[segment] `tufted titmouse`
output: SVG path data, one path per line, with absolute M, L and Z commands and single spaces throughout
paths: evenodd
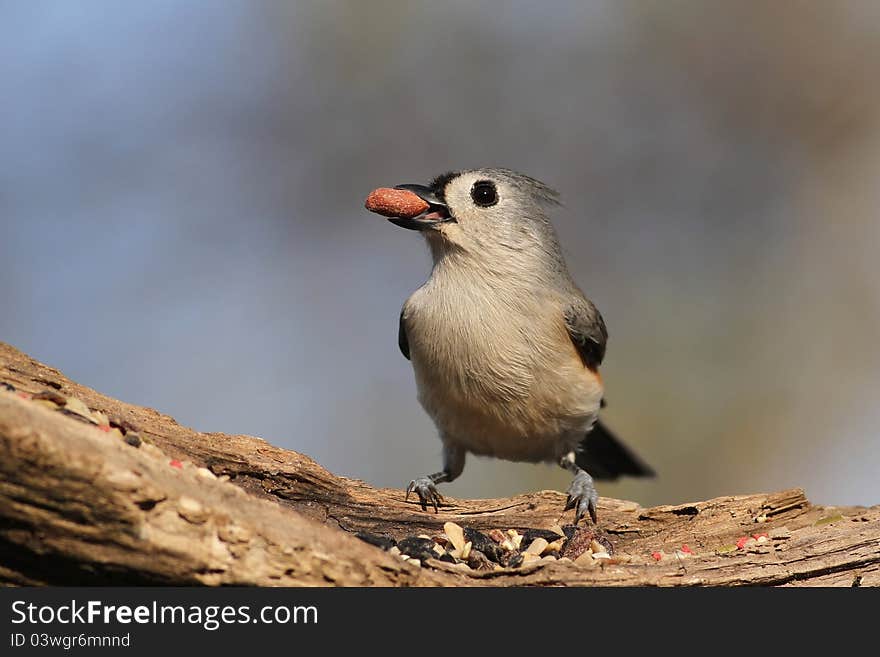
M 574 474 L 565 510 L 575 508 L 575 523 L 587 512 L 595 523 L 598 496 L 592 479 L 614 479 L 621 475 L 652 476 L 652 470 L 596 420 L 605 395 L 598 369 L 605 352 L 607 333 L 601 314 L 571 279 L 545 208 L 558 204 L 556 192 L 537 180 L 507 169 L 485 168 L 443 174 L 427 185 L 401 185 L 391 190 L 377 190 L 367 202 L 367 208 L 385 214 L 396 225 L 423 233 L 434 260 L 429 280 L 406 300 L 399 317 L 399 348 L 414 368 L 419 401 L 437 426 L 443 445 L 443 471 L 410 482 L 406 495 L 416 491 L 424 510 L 443 501 L 435 484 L 455 480 L 462 472 L 467 452 L 514 461 L 555 462 Z M 375 200 L 388 192 L 385 206 Z

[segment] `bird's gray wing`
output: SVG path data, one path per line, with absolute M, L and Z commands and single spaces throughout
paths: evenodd
M 400 313 L 399 320 L 398 341 L 398 345 L 401 352 L 407 360 L 410 360 L 410 352 L 406 329 L 404 313 L 404 309 L 402 308 Z
M 593 478 L 612 480 L 624 475 L 643 477 L 654 476 L 654 471 L 620 440 L 600 421 L 596 421 L 579 445 L 575 461 L 576 465 L 589 473 Z M 580 296 L 566 308 L 564 315 L 568 332 L 585 366 L 596 372 L 604 357 L 607 339 L 607 330 L 602 316 L 593 304 L 584 297 Z M 604 397 L 600 403 L 600 408 L 605 406 Z
M 608 334 L 603 318 L 596 307 L 588 299 L 581 297 L 568 305 L 564 312 L 564 318 L 569 335 L 580 356 L 581 360 L 588 369 L 596 370 L 604 358 Z

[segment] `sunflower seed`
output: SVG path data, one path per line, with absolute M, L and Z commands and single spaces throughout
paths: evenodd
M 464 537 L 464 533 L 462 527 L 452 522 L 446 522 L 443 528 L 446 535 L 449 539 L 456 551 L 460 551 L 463 549 L 466 542 Z
M 507 533 L 515 547 L 515 549 L 519 550 L 522 544 L 523 536 L 514 529 L 509 529 Z
M 587 550 L 574 560 L 574 565 L 581 567 L 591 567 L 596 565 L 596 561 L 593 556 L 591 552 Z

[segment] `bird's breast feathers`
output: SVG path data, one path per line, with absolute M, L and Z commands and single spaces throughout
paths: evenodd
M 556 313 L 554 305 L 527 293 L 500 298 L 488 290 L 458 288 L 453 295 L 432 288 L 430 283 L 411 296 L 404 308 L 405 324 L 420 401 L 445 438 L 476 454 L 487 454 L 511 460 L 535 461 L 554 460 L 577 443 L 596 418 L 603 393 L 600 377 L 585 367 L 566 331 L 561 308 Z

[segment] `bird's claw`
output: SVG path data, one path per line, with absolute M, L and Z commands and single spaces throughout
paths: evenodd
M 596 507 L 598 502 L 598 494 L 593 483 L 592 477 L 586 471 L 580 470 L 575 476 L 567 492 L 568 497 L 564 510 L 576 509 L 575 518 L 575 524 L 578 523 L 585 513 L 589 513 L 590 517 L 595 525 L 597 521 Z
M 427 511 L 427 504 L 429 503 L 433 506 L 435 513 L 439 513 L 439 505 L 443 503 L 443 498 L 439 493 L 433 480 L 428 477 L 421 477 L 410 482 L 406 490 L 405 501 L 408 501 L 410 494 L 415 491 L 419 497 L 421 506 L 423 511 Z

